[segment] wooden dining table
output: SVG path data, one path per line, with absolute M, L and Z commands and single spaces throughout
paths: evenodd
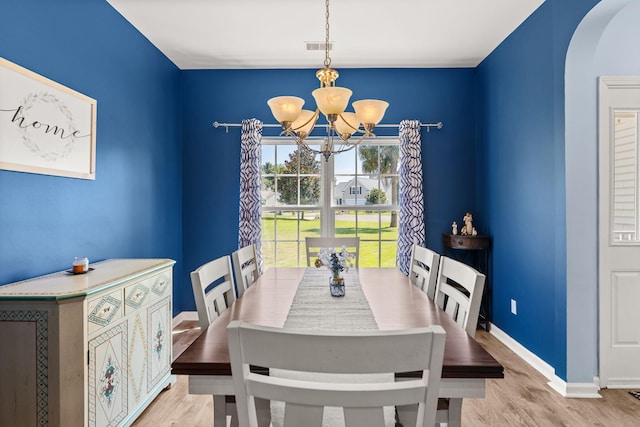
M 358 275 L 360 284 L 379 330 L 399 330 L 434 325 L 442 325 L 446 335 L 440 397 L 450 398 L 452 403 L 462 405 L 462 398 L 484 398 L 487 379 L 505 378 L 503 366 L 498 362 L 417 287 L 412 284 L 407 276 L 395 268 L 359 268 Z M 273 268 L 268 270 L 191 344 L 172 364 L 172 374 L 189 375 L 189 394 L 234 395 L 226 329 L 229 321 L 238 320 L 266 326 L 283 327 L 285 323 L 297 290 L 305 272 L 305 268 Z M 225 408 L 214 400 L 214 415 L 221 416 Z M 460 420 L 449 421 L 449 426 L 460 425 Z

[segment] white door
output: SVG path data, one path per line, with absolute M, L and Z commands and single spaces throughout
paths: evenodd
M 619 388 L 640 388 L 640 143 L 640 77 L 601 77 L 599 87 L 599 266 L 600 328 L 600 387 Z

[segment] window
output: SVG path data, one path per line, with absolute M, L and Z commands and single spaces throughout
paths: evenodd
M 612 157 L 613 172 L 611 184 L 612 208 L 611 235 L 613 243 L 637 243 L 640 232 L 640 224 L 638 220 L 639 200 L 638 178 L 639 174 L 638 167 L 640 134 L 639 130 L 640 122 L 639 118 L 640 112 L 634 111 L 614 111 L 614 133 Z
M 376 138 L 375 144 L 361 145 L 347 152 L 332 156 L 328 161 L 284 138 L 262 138 L 262 246 L 264 267 L 306 266 L 306 255 L 304 243 L 306 236 L 360 236 L 360 266 L 396 266 L 396 256 L 398 229 L 398 184 L 399 140 Z

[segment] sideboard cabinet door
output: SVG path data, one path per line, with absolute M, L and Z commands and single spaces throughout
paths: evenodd
M 127 322 L 124 321 L 104 331 L 94 339 L 89 340 L 89 426 L 96 427 L 119 425 L 126 417 L 128 413 L 128 370 L 127 337 L 128 333 Z
M 171 302 L 170 298 L 166 297 L 151 305 L 148 309 L 147 315 L 148 323 L 148 348 L 149 360 L 147 370 L 148 373 L 147 382 L 148 391 L 151 391 L 164 378 L 170 373 L 171 355 Z

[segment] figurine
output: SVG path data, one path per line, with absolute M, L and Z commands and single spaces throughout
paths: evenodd
M 454 221 L 452 224 L 452 235 L 457 235 L 458 233 L 457 223 Z
M 473 226 L 472 232 L 472 236 L 477 236 L 478 233 L 477 232 L 476 228 L 474 227 Z
M 466 227 L 464 225 L 461 229 L 460 235 L 465 236 L 468 234 L 467 231 Z
M 464 235 L 471 235 L 473 231 L 472 220 L 472 214 L 468 212 L 467 212 L 463 218 L 464 223 L 465 221 L 465 225 L 462 229 L 466 232 L 463 232 Z

